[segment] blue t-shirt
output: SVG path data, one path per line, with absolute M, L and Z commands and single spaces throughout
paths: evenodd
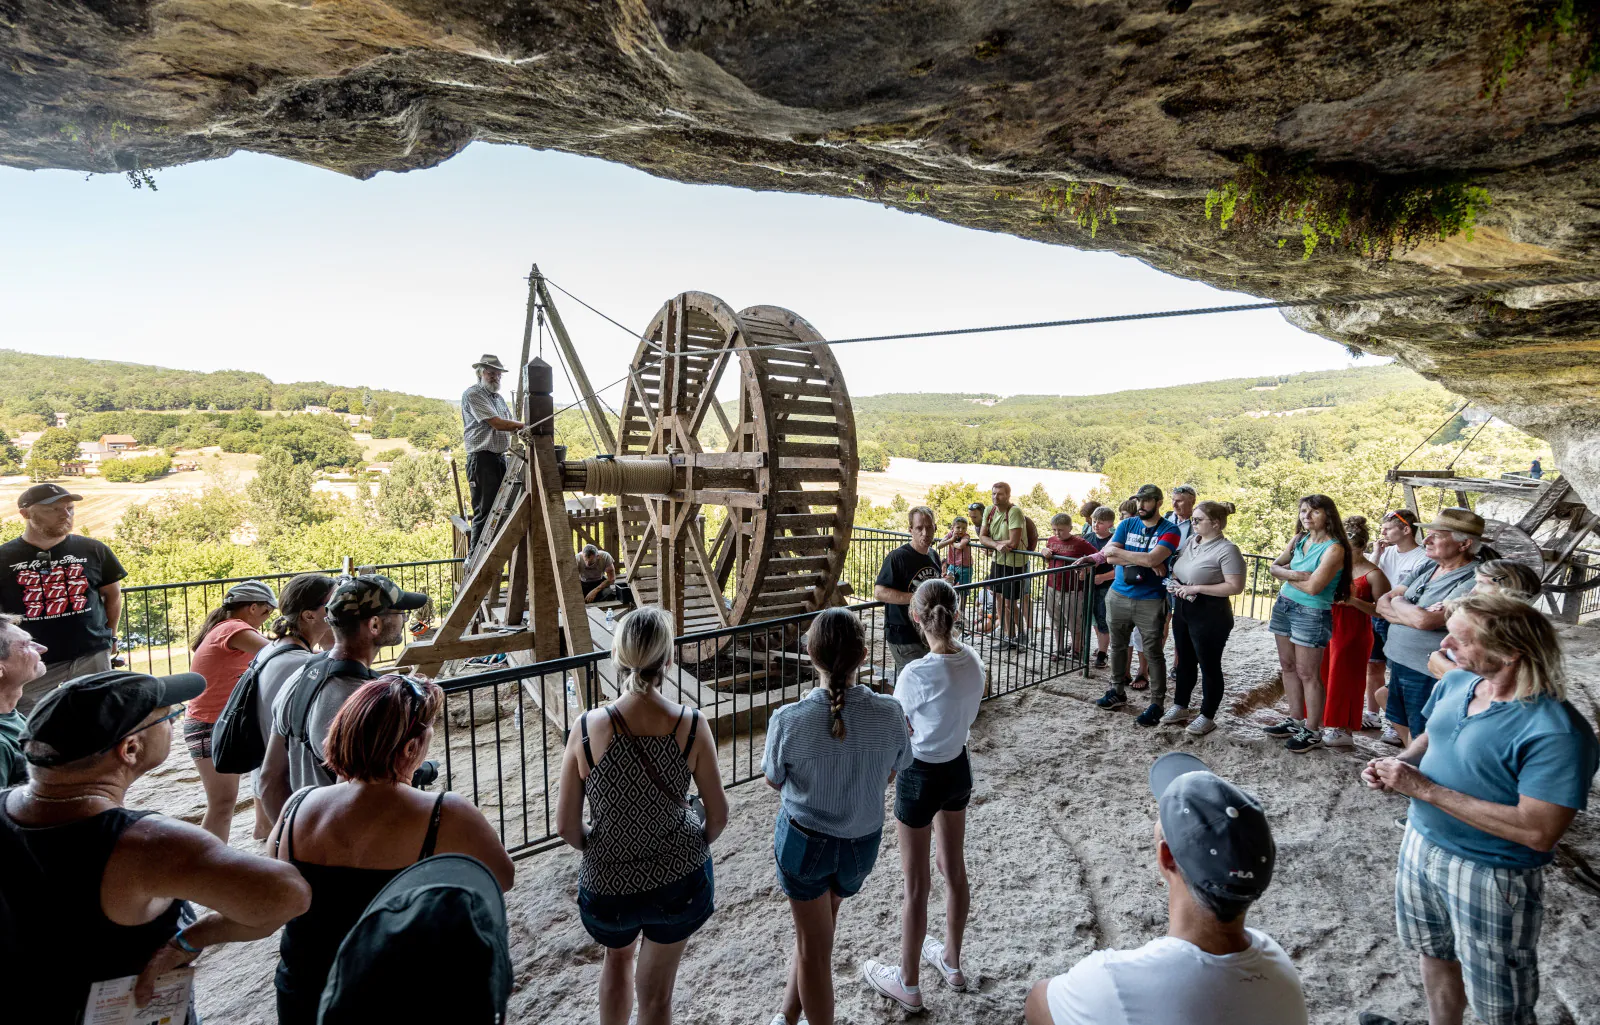
M 914 757 L 904 708 L 893 696 L 878 694 L 858 683 L 846 692 L 843 713 L 847 736 L 835 739 L 830 732 L 832 717 L 828 691 L 819 686 L 798 701 L 780 708 L 769 721 L 763 764 L 764 775 L 780 788 L 782 808 L 791 821 L 808 830 L 841 839 L 859 839 L 882 828 L 884 820 L 884 792 L 891 775 L 910 766 Z
M 1159 545 L 1167 546 L 1170 554 L 1175 554 L 1180 546 L 1178 529 L 1170 520 L 1163 517 L 1154 526 L 1148 526 L 1137 516 L 1130 516 L 1117 525 L 1110 541 L 1119 544 L 1127 551 L 1137 553 L 1149 552 Z M 1165 600 L 1165 590 L 1161 578 L 1154 569 L 1118 565 L 1113 590 L 1117 593 L 1135 600 Z M 1138 582 L 1129 582 L 1128 575 L 1131 568 L 1139 578 Z
M 1427 719 L 1428 747 L 1419 766 L 1422 773 L 1438 785 L 1487 801 L 1514 806 L 1522 795 L 1581 811 L 1600 762 L 1600 747 L 1587 723 L 1569 706 L 1550 697 L 1493 702 L 1484 711 L 1469 717 L 1466 710 L 1480 676 L 1463 669 L 1449 671 L 1437 682 L 1422 712 Z M 1421 800 L 1411 800 L 1409 821 L 1427 840 L 1453 854 L 1497 867 L 1524 869 L 1547 865 L 1554 856 L 1486 833 Z

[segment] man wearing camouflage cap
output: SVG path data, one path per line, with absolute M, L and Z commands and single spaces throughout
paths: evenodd
M 336 639 L 329 651 L 313 655 L 284 685 L 274 705 L 273 733 L 261 770 L 261 801 L 270 820 L 275 822 L 288 796 L 303 787 L 332 785 L 337 780 L 324 764 L 322 745 L 335 714 L 349 696 L 367 681 L 378 677 L 369 667 L 381 649 L 402 643 L 406 613 L 422 608 L 428 600 L 425 594 L 403 590 L 386 577 L 374 574 L 341 578 L 327 602 L 327 618 Z

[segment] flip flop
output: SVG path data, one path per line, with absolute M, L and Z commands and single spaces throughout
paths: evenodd
M 922 948 L 922 955 L 924 960 L 936 969 L 947 986 L 958 992 L 965 992 L 976 988 L 976 981 L 969 981 L 964 970 L 960 968 L 951 968 L 945 964 L 943 957 L 945 949 L 942 941 L 926 936 Z M 974 971 L 974 977 L 978 974 Z
M 916 1014 L 925 1011 L 925 1006 L 921 1003 L 912 1003 L 906 998 L 911 995 L 906 992 L 898 968 L 880 963 L 873 960 L 868 960 L 862 964 L 862 974 L 865 981 L 875 992 L 899 1005 L 907 1013 Z

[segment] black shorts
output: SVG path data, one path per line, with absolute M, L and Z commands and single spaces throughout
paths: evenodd
M 991 566 L 987 586 L 1000 598 L 1014 600 L 1022 598 L 1032 580 L 1008 579 L 1027 572 L 1026 567 L 1007 566 L 996 563 Z
M 929 763 L 918 759 L 896 777 L 895 818 L 911 828 L 927 828 L 932 822 L 939 811 L 961 811 L 968 807 L 972 788 L 972 775 L 967 751 L 964 747 L 959 757 L 943 763 Z

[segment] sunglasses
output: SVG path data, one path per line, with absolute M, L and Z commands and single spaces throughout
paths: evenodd
M 100 752 L 108 751 L 122 740 L 159 725 L 175 720 L 184 714 L 187 705 L 179 705 L 169 714 L 135 729 L 119 738 Z

